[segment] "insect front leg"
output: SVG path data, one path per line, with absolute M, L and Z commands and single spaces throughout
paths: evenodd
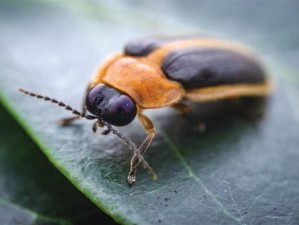
M 149 118 L 142 114 L 142 110 L 138 109 L 138 118 L 147 133 L 147 137 L 139 147 L 138 150 L 141 155 L 144 155 L 151 143 L 154 137 L 155 133 L 155 129 L 153 124 Z M 137 155 L 135 154 L 134 154 L 131 160 L 130 167 L 130 171 L 127 180 L 129 185 L 132 185 L 136 180 L 136 174 L 137 168 L 140 162 Z M 145 160 L 144 161 L 143 159 L 142 164 L 144 168 L 152 178 L 153 180 L 157 180 L 157 176 L 154 171 Z

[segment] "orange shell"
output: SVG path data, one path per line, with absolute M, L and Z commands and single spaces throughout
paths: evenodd
M 183 98 L 185 91 L 179 83 L 168 80 L 159 69 L 152 66 L 133 57 L 124 56 L 122 57 L 116 55 L 115 58 L 113 58 L 101 68 L 96 77 L 91 83 L 91 87 L 99 83 L 104 83 L 114 88 L 123 92 L 131 97 L 139 107 L 145 109 L 154 108 L 158 108 L 171 105 L 177 103 Z

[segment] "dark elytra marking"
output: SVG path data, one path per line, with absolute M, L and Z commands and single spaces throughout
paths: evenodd
M 231 84 L 243 84 L 260 83 L 265 81 L 265 74 L 261 67 L 255 60 L 236 52 L 229 50 L 213 48 L 198 47 L 196 48 L 188 48 L 175 50 L 167 54 L 161 66 L 164 73 L 170 79 L 179 82 L 186 88 L 195 88 Z
M 133 40 L 129 42 L 125 45 L 124 52 L 125 54 L 133 56 L 145 56 L 147 55 L 159 47 L 165 44 L 167 44 L 176 41 L 199 38 L 200 37 L 190 36 L 178 36 L 174 37 L 152 37 L 135 40 Z

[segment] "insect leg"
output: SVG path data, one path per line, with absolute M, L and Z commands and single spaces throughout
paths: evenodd
M 146 138 L 140 146 L 138 150 L 141 155 L 144 155 L 146 151 L 150 145 L 154 137 L 155 133 L 155 129 L 153 124 L 149 118 L 142 114 L 141 110 L 138 110 L 138 117 L 140 121 L 147 133 L 147 137 Z M 130 167 L 130 171 L 127 179 L 129 184 L 131 185 L 135 182 L 136 178 L 136 174 L 137 168 L 140 162 L 137 155 L 135 154 L 134 154 L 131 160 Z M 154 180 L 158 179 L 154 171 L 145 160 L 144 161 L 143 159 L 142 164 L 144 168 L 152 178 Z
M 182 102 L 179 102 L 171 106 L 173 107 L 173 108 L 184 114 L 187 114 L 191 112 L 192 110 L 192 108 L 188 105 Z
M 171 106 L 175 109 L 182 113 L 185 118 L 193 127 L 195 123 L 198 126 L 195 126 L 196 130 L 197 130 L 202 133 L 206 130 L 206 124 L 202 121 L 195 121 L 193 117 L 189 115 L 192 115 L 190 114 L 192 110 L 191 106 L 186 104 L 182 102 L 180 102 L 173 105 Z

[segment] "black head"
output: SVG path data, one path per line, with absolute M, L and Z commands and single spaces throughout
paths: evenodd
M 86 97 L 86 104 L 87 110 L 93 114 L 102 118 L 107 121 L 113 125 L 118 126 L 124 126 L 130 123 L 136 116 L 137 110 L 135 103 L 129 96 L 114 89 L 104 84 L 99 84 L 89 90 Z
M 102 134 L 107 134 L 110 132 L 116 135 L 121 139 L 135 152 L 139 151 L 138 150 L 135 144 L 127 137 L 120 133 L 111 126 L 113 124 L 120 126 L 126 125 L 131 122 L 134 118 L 136 114 L 136 107 L 133 101 L 128 96 L 108 87 L 104 84 L 100 84 L 90 90 L 86 97 L 86 105 L 89 111 L 95 115 L 90 115 L 79 111 L 61 101 L 45 96 L 24 90 L 25 89 L 17 89 L 21 92 L 26 95 L 47 101 L 48 101 L 66 109 L 76 115 L 76 117 L 74 117 L 60 121 L 62 125 L 65 125 L 77 118 L 84 118 L 90 120 L 98 119 L 101 125 L 107 127 L 107 130 Z

